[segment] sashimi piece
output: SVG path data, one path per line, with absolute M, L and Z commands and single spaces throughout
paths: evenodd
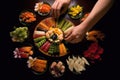
M 21 51 L 24 52 L 30 52 L 32 48 L 31 46 L 25 46 L 18 49 Z
M 47 41 L 39 48 L 45 52 L 47 52 L 49 48 L 51 43 L 48 41 Z
M 43 50 L 44 52 L 48 52 L 48 51 L 50 47 L 51 43 L 50 44 L 49 42 Z
M 37 25 L 37 28 L 40 28 L 42 30 L 46 30 L 44 31 L 49 30 L 49 25 L 48 27 L 45 23 L 41 22 Z
M 34 31 L 34 33 L 33 38 L 37 38 L 43 36 L 45 36 L 45 32 L 43 31 Z
M 54 18 L 50 17 L 51 18 L 48 18 L 42 21 L 43 23 L 50 27 L 54 27 L 55 26 L 55 22 Z

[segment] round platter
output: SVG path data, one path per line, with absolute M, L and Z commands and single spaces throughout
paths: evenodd
M 47 18 L 46 18 L 39 22 L 36 27 L 33 34 L 33 38 L 35 45 L 39 50 L 41 52 L 46 55 L 53 57 L 59 57 L 67 55 L 69 53 L 69 49 L 67 48 L 67 44 L 65 40 L 64 41 L 64 36 L 65 32 L 73 28 L 71 27 L 75 25 L 70 21 L 66 19 L 61 19 L 56 21 L 54 18 L 50 17 L 49 17 Z

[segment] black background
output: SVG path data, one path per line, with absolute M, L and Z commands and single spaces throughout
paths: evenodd
M 23 61 L 25 60 L 18 60 L 13 58 L 12 52 L 14 49 L 16 45 L 14 45 L 11 41 L 11 37 L 10 39 L 9 33 L 12 29 L 14 25 L 17 25 L 18 19 L 19 10 L 24 9 L 19 6 L 22 5 L 30 5 L 22 2 L 26 2 L 29 0 L 16 0 L 11 2 L 9 1 L 5 1 L 1 2 L 0 9 L 0 28 L 1 26 L 0 33 L 0 37 L 1 35 L 0 42 L 0 63 L 3 63 L 1 64 L 0 65 L 0 69 L 1 75 L 0 75 L 2 79 L 7 79 L 7 78 L 11 80 L 102 80 L 106 79 L 115 80 L 119 78 L 119 60 L 119 42 L 120 44 L 119 36 L 120 32 L 119 28 L 120 24 L 120 5 L 120 1 L 116 0 L 116 1 L 108 13 L 97 23 L 95 27 L 99 28 L 101 30 L 106 34 L 106 38 L 104 44 L 105 52 L 102 61 L 92 66 L 85 72 L 81 75 L 80 76 L 74 75 L 71 73 L 70 72 L 66 73 L 66 75 L 61 78 L 57 79 L 52 78 L 49 73 L 45 73 L 47 74 L 41 76 L 35 75 L 28 70 L 25 62 Z

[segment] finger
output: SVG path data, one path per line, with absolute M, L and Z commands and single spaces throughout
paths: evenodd
M 52 16 L 56 18 L 56 14 L 58 14 L 56 12 L 58 3 L 59 2 L 55 1 L 52 6 Z
M 51 16 L 54 17 L 55 17 L 54 14 L 55 16 L 54 11 L 54 9 L 52 7 L 51 12 Z
M 54 2 L 51 7 L 51 13 L 52 17 L 54 13 L 54 9 L 55 5 L 54 7 L 55 3 L 56 2 Z
M 66 38 L 64 39 L 69 42 L 75 38 L 71 35 L 70 35 Z
M 71 26 L 71 27 L 64 31 L 65 36 L 68 32 L 73 31 L 71 30 L 75 27 L 73 26 Z
M 85 36 L 79 36 L 74 39 L 69 42 L 71 43 L 77 43 L 82 41 L 84 37 Z
M 59 17 L 61 12 L 60 13 L 62 6 L 62 4 L 58 4 L 56 14 L 56 18 L 58 18 Z
M 71 40 L 67 40 L 67 42 L 72 43 L 76 43 L 76 39 L 75 38 L 71 38 Z
M 63 34 L 65 34 L 65 38 L 66 38 L 71 35 L 69 34 L 72 34 L 72 30 L 68 30 L 70 31 L 67 31 Z
M 79 37 L 78 39 L 74 39 L 69 42 L 71 43 L 75 44 L 73 43 L 77 43 L 81 42 L 81 40 Z

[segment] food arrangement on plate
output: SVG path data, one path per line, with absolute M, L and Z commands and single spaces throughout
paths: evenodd
M 64 74 L 65 70 L 65 66 L 62 61 L 53 61 L 51 65 L 50 66 L 50 70 L 49 68 L 51 75 L 52 73 L 53 77 L 57 77 L 57 78 L 62 76 Z
M 33 55 L 33 47 L 30 45 L 23 45 L 23 46 L 15 48 L 14 52 L 13 50 L 14 56 L 14 58 L 28 58 L 28 57 Z
M 86 58 L 78 56 L 74 56 L 70 57 L 69 55 L 68 59 L 66 59 L 67 64 L 70 71 L 76 74 L 81 74 L 81 72 L 86 70 L 86 67 L 85 69 L 86 65 L 90 65 Z
M 82 53 L 77 53 L 82 55 L 77 55 L 77 56 L 69 50 L 67 43 L 64 38 L 66 33 L 72 29 L 73 29 L 74 25 L 71 21 L 65 18 L 62 18 L 57 20 L 52 17 L 46 17 L 38 23 L 35 27 L 33 31 L 32 37 L 33 43 L 36 46 L 28 45 L 23 45 L 19 47 L 16 47 L 13 51 L 14 58 L 28 59 L 27 60 L 27 65 L 30 70 L 32 70 L 33 73 L 37 75 L 40 75 L 44 73 L 48 70 L 53 77 L 58 78 L 64 75 L 64 74 L 66 70 L 67 69 L 75 74 L 80 74 L 87 69 L 85 68 L 90 65 L 90 61 L 94 62 L 94 60 L 101 59 L 100 55 L 103 53 L 103 49 L 98 43 L 100 40 L 103 41 L 104 36 L 105 35 L 100 32 L 95 30 L 91 31 L 86 34 L 86 40 L 94 42 Z M 26 26 L 20 27 L 18 27 L 14 30 L 10 32 L 10 36 L 12 40 L 12 42 L 17 42 L 24 43 L 26 39 L 28 39 L 29 32 L 28 29 L 28 24 L 32 23 L 37 20 L 34 12 L 27 10 L 20 12 L 19 18 L 20 22 Z M 85 14 L 82 18 L 83 12 L 83 7 L 82 7 L 79 5 L 73 5 L 75 6 L 71 6 L 68 11 L 69 16 L 73 19 L 77 19 L 81 18 L 81 22 L 84 21 L 89 14 L 90 13 Z M 46 16 L 49 15 L 51 10 L 51 6 L 49 3 L 45 2 L 39 2 L 35 4 L 35 9 L 33 10 L 42 16 Z M 44 57 L 43 59 L 40 54 L 42 53 L 48 56 L 47 57 L 51 58 L 52 61 L 50 65 L 48 65 L 49 61 L 48 59 Z M 38 50 L 38 54 L 37 52 L 35 53 L 33 49 L 33 47 L 36 47 Z M 59 60 L 59 58 L 63 58 L 65 60 L 64 61 Z M 52 58 L 56 58 L 58 59 L 53 61 Z M 69 53 L 72 53 L 72 56 L 69 55 Z M 63 57 L 63 56 L 66 56 L 64 58 Z M 66 57 L 67 55 L 67 58 L 65 58 Z M 49 66 L 49 71 L 48 69 Z
M 73 19 L 78 19 L 82 18 L 83 12 L 83 7 L 79 5 L 74 5 L 70 7 L 68 11 L 68 15 Z
M 51 9 L 51 5 L 47 2 L 39 2 L 35 4 L 35 6 L 34 11 L 37 12 L 38 12 L 38 14 L 42 16 L 46 16 L 50 14 Z
M 28 25 L 36 21 L 36 15 L 33 11 L 29 10 L 24 10 L 20 13 L 19 18 L 20 22 L 24 25 Z
M 28 27 L 17 27 L 12 31 L 10 32 L 10 36 L 13 42 L 24 42 L 28 37 Z
M 51 17 L 50 17 L 48 18 L 47 18 L 41 21 L 36 27 L 33 34 L 33 37 L 35 44 L 40 51 L 46 55 L 54 57 L 58 57 L 62 56 L 67 55 L 69 51 L 68 52 L 68 47 L 67 49 L 66 44 L 64 38 L 64 34 L 67 30 L 71 29 L 71 28 L 74 24 L 68 20 L 67 19 L 63 19 L 56 22 L 55 23 L 55 19 Z M 56 24 L 57 22 L 57 26 Z
M 47 60 L 43 59 L 40 59 L 36 57 L 34 58 L 30 56 L 27 62 L 28 66 L 28 68 L 32 69 L 33 73 L 39 75 L 45 72 L 47 68 Z

